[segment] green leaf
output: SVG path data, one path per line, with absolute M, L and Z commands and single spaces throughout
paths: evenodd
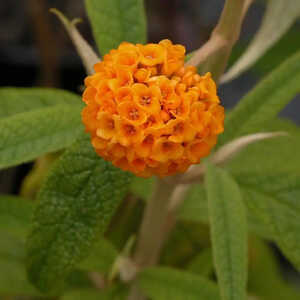
M 16 261 L 23 262 L 25 257 L 24 244 L 24 239 L 22 239 L 14 235 L 13 235 L 9 232 L 1 231 L 0 242 L 1 242 L 0 253 L 0 260 L 12 260 Z
M 8 227 L 8 232 L 4 231 L 1 226 L 0 241 L 0 283 L 0 295 L 38 295 L 39 293 L 35 289 L 29 282 L 27 278 L 25 269 L 24 260 L 25 256 L 24 245 L 24 239 L 20 239 L 19 237 L 10 234 L 10 230 Z
M 24 239 L 24 238 L 28 231 L 32 214 L 33 208 L 32 202 L 29 200 L 14 196 L 6 195 L 0 195 L 0 233 L 1 237 L 4 233 L 8 233 L 17 237 Z
M 85 289 L 78 289 L 70 291 L 63 295 L 61 299 L 64 300 L 96 300 L 103 299 L 99 290 L 91 289 L 87 289 L 87 288 Z
M 247 207 L 249 229 L 262 237 L 277 241 L 280 235 L 274 229 L 272 218 L 276 220 L 283 220 L 284 227 L 289 226 L 293 228 L 293 234 L 298 233 L 297 225 L 297 218 L 290 220 L 284 208 L 281 212 L 279 206 L 277 206 L 272 196 L 266 198 L 264 192 L 265 178 L 267 178 L 278 185 L 278 189 L 286 184 L 285 179 L 291 176 L 298 176 L 300 171 L 300 159 L 299 155 L 295 155 L 295 149 L 300 149 L 300 132 L 299 128 L 290 122 L 281 120 L 274 120 L 269 124 L 265 125 L 266 131 L 275 130 L 273 131 L 283 130 L 289 133 L 290 137 L 282 137 L 271 140 L 266 140 L 249 146 L 234 158 L 229 164 L 225 166 L 234 176 L 239 184 L 244 196 L 244 202 Z M 182 205 L 179 217 L 180 219 L 198 222 L 208 222 L 208 214 L 207 201 L 203 187 L 201 185 L 193 186 L 187 198 Z M 278 207 L 274 209 L 276 216 L 269 216 L 272 211 L 268 207 L 268 202 Z M 289 255 L 286 248 L 281 245 L 282 250 L 286 251 L 286 255 L 293 261 L 292 256 L 297 255 L 296 251 Z M 292 199 L 298 197 L 297 190 L 291 186 L 290 195 L 294 195 Z M 256 183 L 251 183 L 251 189 L 247 182 L 250 180 L 256 179 L 259 183 L 256 187 Z M 296 241 L 296 238 L 292 238 L 291 241 Z M 297 203 L 295 199 L 293 203 Z
M 240 173 L 236 178 L 241 187 L 243 187 L 244 197 L 247 204 L 252 213 L 257 215 L 261 222 L 263 222 L 272 230 L 274 239 L 283 253 L 295 266 L 300 271 L 300 240 L 299 236 L 300 226 L 299 218 L 300 210 L 300 206 L 299 202 L 300 196 L 300 169 L 297 174 L 280 173 L 269 175 L 263 175 L 247 173 Z
M 143 0 L 86 0 L 86 9 L 91 22 L 95 40 L 102 55 L 107 53 L 112 49 L 117 48 L 121 42 L 125 41 L 135 43 L 146 43 L 146 21 Z
M 207 223 L 208 221 L 208 210 L 206 193 L 203 185 L 201 184 L 193 184 L 195 185 L 191 185 L 191 187 L 187 194 L 185 201 L 181 205 L 179 213 L 179 217 L 181 220 Z
M 90 255 L 80 263 L 78 267 L 83 270 L 92 271 L 97 271 L 103 274 L 109 272 L 118 254 L 117 250 L 116 249 L 108 240 L 103 237 L 100 237 L 100 238 L 91 251 Z
M 248 287 L 250 293 L 256 295 L 259 299 L 270 300 L 283 300 L 281 299 L 290 300 L 299 299 L 300 292 L 295 289 L 286 282 L 283 277 L 282 271 L 280 267 L 279 261 L 271 247 L 270 247 L 264 242 L 258 239 L 252 238 L 250 240 L 250 254 Z
M 38 197 L 39 203 L 34 215 L 34 221 L 32 230 L 28 240 L 28 249 L 27 262 L 29 275 L 32 282 L 43 291 L 58 289 L 64 279 L 74 267 L 88 255 L 98 236 L 102 234 L 120 202 L 125 195 L 129 185 L 130 175 L 114 167 L 100 158 L 95 152 L 92 146 L 88 134 L 79 140 L 61 156 L 42 188 Z
M 214 283 L 203 277 L 192 274 L 187 272 L 181 271 L 167 267 L 153 267 L 143 270 L 138 276 L 138 284 L 146 296 L 151 298 L 153 300 L 167 300 L 165 299 L 180 300 L 184 299 L 193 300 L 220 300 L 218 288 Z
M 222 298 L 224 300 L 246 300 L 247 266 L 247 234 L 246 213 L 239 188 L 233 179 L 224 171 L 208 163 L 207 172 L 205 179 L 205 184 L 207 192 L 210 223 L 211 225 L 211 235 L 214 261 Z
M 245 71 L 250 67 L 270 48 L 284 35 L 300 15 L 300 2 L 296 2 L 293 0 L 273 0 L 267 2 L 266 11 L 261 25 L 247 49 L 235 64 L 221 79 L 222 82 L 226 82 L 231 80 Z
M 1 295 L 9 295 L 13 296 L 18 295 L 25 295 L 32 296 L 39 295 L 38 291 L 30 284 L 27 278 L 24 264 L 25 254 L 24 248 L 25 240 L 25 235 L 28 231 L 29 225 L 29 216 L 31 215 L 32 209 L 30 204 L 27 200 L 15 197 L 7 196 L 0 196 L 0 297 L 2 300 Z
M 286 138 L 277 138 L 273 140 L 264 141 L 258 144 L 250 146 L 239 154 L 227 167 L 236 178 L 241 187 L 244 191 L 245 197 L 245 203 L 253 220 L 257 224 L 262 224 L 269 232 L 268 237 L 276 241 L 279 239 L 286 238 L 284 234 L 279 235 L 276 229 L 272 224 L 280 219 L 284 220 L 280 228 L 288 226 L 292 227 L 294 236 L 297 231 L 297 223 L 292 223 L 287 214 L 286 209 L 281 210 L 280 206 L 277 206 L 272 195 L 265 195 L 265 188 L 266 180 L 270 180 L 269 185 L 276 184 L 278 189 L 282 188 L 287 184 L 286 182 L 290 177 L 299 176 L 300 172 L 300 159 L 299 155 L 295 155 L 295 149 L 299 149 L 300 145 L 300 131 L 298 127 L 287 121 L 276 121 L 268 128 L 276 130 L 284 130 L 288 132 L 290 136 Z M 290 254 L 289 246 L 285 246 L 279 242 L 283 251 L 295 264 L 299 266 L 299 258 L 293 258 L 294 254 L 298 256 L 295 250 Z M 291 182 L 290 190 L 291 200 L 294 206 L 297 202 L 297 187 Z M 269 203 L 276 207 L 271 210 L 268 205 Z M 257 183 L 251 183 L 253 179 L 257 180 Z M 273 192 L 274 196 L 278 197 L 278 193 Z M 277 214 L 270 218 L 270 213 Z M 249 180 L 251 184 L 251 189 L 248 185 Z M 281 199 L 279 203 L 283 203 Z
M 0 114 L 0 119 L 3 118 L 9 117 L 15 114 L 20 113 L 26 112 L 51 106 L 60 104 L 79 105 L 81 104 L 81 100 L 79 96 L 73 93 L 63 90 L 51 88 L 23 88 L 5 87 L 0 89 L 0 103 L 1 107 Z
M 84 66 L 87 74 L 90 75 L 94 73 L 94 65 L 100 61 L 100 59 L 94 51 L 93 49 L 81 35 L 76 26 L 79 20 L 80 19 L 76 19 L 70 20 L 61 12 L 58 9 L 52 8 L 49 11 L 55 14 L 61 22 L 65 28 L 77 51 L 78 55 L 79 55 Z
M 208 211 L 208 204 L 206 195 L 205 190 L 203 185 L 198 184 L 192 186 L 185 200 L 180 208 L 179 215 L 179 219 L 185 221 L 200 222 L 205 224 L 209 222 Z M 273 238 L 273 234 L 269 226 L 265 224 L 265 222 L 261 221 L 259 217 L 248 207 L 248 202 L 244 202 L 247 207 L 247 218 L 249 230 L 254 233 L 261 237 L 270 239 Z
M 4 168 L 26 162 L 46 153 L 60 150 L 70 145 L 82 130 L 82 125 L 80 119 L 81 106 L 77 105 L 56 105 L 50 107 L 42 108 L 27 112 L 19 113 L 10 117 L 0 120 L 0 168 Z
M 300 156 L 295 154 L 295 149 L 300 149 L 300 128 L 291 122 L 290 121 L 278 119 L 264 125 L 264 131 L 284 131 L 288 133 L 288 136 L 278 137 L 271 139 L 262 141 L 248 146 L 238 154 L 225 166 L 227 170 L 234 174 L 250 172 L 248 173 L 268 174 L 284 172 L 289 173 L 294 173 L 300 170 Z
M 284 138 L 280 137 L 255 144 L 249 146 L 234 158 L 226 167 L 236 178 L 239 183 L 239 177 L 255 176 L 260 177 L 263 175 L 274 174 L 299 174 L 300 168 L 300 156 L 295 154 L 295 149 L 300 149 L 300 131 L 298 127 L 290 122 L 281 120 L 275 120 L 265 126 L 267 131 L 273 131 L 283 130 L 288 132 L 289 136 Z M 256 200 L 257 198 L 253 201 L 245 201 L 247 207 L 249 218 L 249 224 L 252 229 L 254 224 L 258 225 L 267 234 L 260 235 L 273 240 L 277 237 L 269 223 L 265 221 L 264 209 L 260 208 L 260 202 L 264 200 Z M 244 185 L 240 185 L 242 189 L 244 189 Z
M 121 300 L 126 299 L 127 290 L 121 285 L 117 285 L 119 286 L 114 286 L 106 290 L 101 291 L 93 289 L 79 289 L 73 290 L 64 294 L 61 299 L 62 300 Z
M 0 295 L 37 295 L 38 293 L 28 281 L 26 275 L 24 264 L 25 251 L 24 250 L 25 237 L 28 232 L 31 217 L 33 209 L 33 205 L 29 200 L 13 196 L 5 195 L 1 195 L 0 198 Z
M 3 259 L 0 258 L 0 295 L 26 295 L 31 296 L 31 295 L 35 296 L 39 294 L 32 285 L 28 282 L 24 265 L 19 262 L 11 260 Z
M 147 199 L 151 194 L 154 184 L 155 180 L 153 177 L 149 178 L 143 178 L 135 176 L 132 181 L 131 184 L 130 188 L 133 194 L 140 197 L 144 199 Z
M 246 177 L 248 173 L 259 176 L 262 174 L 285 173 L 295 174 L 299 173 L 300 167 L 300 156 L 295 154 L 295 149 L 300 149 L 300 132 L 299 128 L 290 122 L 281 120 L 275 120 L 264 126 L 267 131 L 278 131 L 283 130 L 288 132 L 289 137 L 280 137 L 273 139 L 262 141 L 256 144 L 250 145 L 242 151 L 231 161 L 224 167 L 237 178 L 242 174 Z M 179 214 L 180 219 L 183 220 L 208 223 L 208 214 L 207 201 L 204 189 L 202 185 L 193 185 L 181 207 Z M 243 201 L 247 207 L 248 222 L 250 231 L 255 233 L 262 237 L 274 240 L 275 236 L 269 224 L 265 222 L 263 217 L 260 212 L 251 205 L 252 201 Z
M 214 267 L 213 266 L 213 259 L 212 250 L 211 248 L 207 248 L 203 250 L 197 255 L 192 260 L 188 265 L 187 270 L 193 273 L 203 276 L 210 276 L 213 272 Z
M 287 33 L 283 35 L 279 41 L 270 49 L 255 63 L 251 69 L 251 72 L 259 78 L 266 75 L 273 70 L 279 66 L 282 62 L 295 53 L 299 50 L 300 46 L 300 41 L 298 38 L 298 30 L 297 25 L 293 25 Z M 229 65 L 233 65 L 243 53 L 247 47 L 247 43 L 244 41 L 238 41 L 233 50 L 231 54 Z M 285 47 L 288 43 L 289 47 Z
M 229 114 L 227 119 L 225 121 L 225 133 L 220 137 L 219 146 L 238 136 L 263 130 L 264 124 L 272 119 L 299 93 L 300 89 L 299 80 L 300 82 L 300 52 L 298 52 L 284 62 L 269 75 L 264 79 L 249 93 L 245 96 Z

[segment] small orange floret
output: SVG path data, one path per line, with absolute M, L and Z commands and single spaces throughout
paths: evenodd
M 209 72 L 201 77 L 194 66 L 184 67 L 185 48 L 181 45 L 174 45 L 170 40 L 163 40 L 158 44 L 136 45 L 124 42 L 116 49 L 105 55 L 102 61 L 94 65 L 95 73 L 85 79 L 86 88 L 83 94 L 83 100 L 86 105 L 82 112 L 82 119 L 87 131 L 91 134 L 92 144 L 98 154 L 118 167 L 142 177 L 157 175 L 162 177 L 186 171 L 191 164 L 199 163 L 202 158 L 208 155 L 216 143 L 218 134 L 223 133 L 224 110 L 217 95 L 216 85 Z
M 118 109 L 120 116 L 132 124 L 139 125 L 143 124 L 147 120 L 147 116 L 145 112 L 138 106 L 133 102 L 129 101 L 123 101 L 123 102 L 119 104 Z
M 98 122 L 99 120 L 99 125 L 96 131 L 96 135 L 101 138 L 104 139 L 109 139 L 113 138 L 116 133 L 116 130 L 115 121 L 113 117 L 110 113 L 100 111 L 97 116 Z
M 162 46 L 158 44 L 149 44 L 145 45 L 138 45 L 139 50 L 141 54 L 141 58 L 140 60 L 141 64 L 145 65 L 146 66 L 154 66 L 163 63 L 165 59 L 166 55 L 166 49 Z
M 137 105 L 150 114 L 157 114 L 160 110 L 161 109 L 160 100 L 161 95 L 158 87 L 152 86 L 149 87 L 145 84 L 135 83 L 137 84 L 132 85 L 132 89 L 134 94 L 134 100 Z

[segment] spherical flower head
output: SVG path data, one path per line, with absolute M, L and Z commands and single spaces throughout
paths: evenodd
M 104 56 L 103 60 L 94 66 L 95 73 L 85 79 L 86 88 L 83 94 L 83 100 L 86 105 L 82 112 L 82 119 L 87 131 L 91 134 L 92 145 L 99 155 L 121 169 L 132 172 L 138 176 L 145 177 L 156 175 L 162 177 L 186 171 L 190 165 L 199 163 L 202 158 L 208 155 L 216 143 L 218 135 L 223 132 L 224 116 L 224 110 L 217 95 L 216 85 L 209 72 L 203 76 L 199 75 L 195 67 L 184 67 L 185 49 L 182 45 L 174 45 L 170 40 L 164 40 L 157 44 L 137 45 L 124 42 L 115 50 Z

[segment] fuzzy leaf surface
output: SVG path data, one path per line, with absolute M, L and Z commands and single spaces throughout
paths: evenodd
M 236 178 L 239 184 L 243 189 L 244 198 L 250 208 L 260 219 L 260 221 L 265 223 L 272 231 L 274 239 L 283 253 L 294 265 L 300 271 L 300 256 L 299 252 L 300 246 L 300 240 L 299 236 L 300 224 L 299 218 L 300 212 L 300 206 L 299 202 L 300 196 L 300 169 L 298 174 L 280 173 L 269 175 L 260 175 L 247 173 L 245 174 L 239 174 Z
M 295 149 L 300 149 L 300 132 L 299 127 L 288 121 L 280 120 L 274 120 L 264 127 L 266 131 L 285 131 L 290 135 L 287 137 L 278 137 L 274 139 L 266 140 L 250 145 L 239 153 L 233 160 L 228 163 L 225 167 L 237 180 L 240 176 L 247 177 L 247 174 L 258 177 L 272 174 L 298 174 L 300 170 L 300 156 L 295 154 Z M 208 207 L 204 187 L 201 185 L 193 185 L 188 195 L 181 208 L 179 217 L 183 220 L 208 223 Z M 258 209 L 253 206 L 251 201 L 246 201 L 243 199 L 247 209 L 248 223 L 250 231 L 262 237 L 273 240 L 275 239 L 274 232 L 270 223 L 265 222 L 263 217 Z M 244 186 L 240 184 L 240 188 L 243 190 Z
M 227 82 L 238 76 L 249 68 L 284 35 L 300 15 L 300 2 L 292 0 L 273 0 L 267 2 L 266 11 L 261 25 L 247 49 L 234 65 L 233 67 L 228 70 L 221 79 L 221 82 Z
M 225 130 L 223 135 L 221 136 L 218 144 L 221 145 L 239 136 L 250 133 L 261 131 L 266 123 L 271 120 L 300 92 L 300 87 L 299 83 L 300 79 L 300 53 L 299 51 L 283 63 L 264 79 L 251 91 L 244 97 L 228 115 L 225 121 Z
M 186 272 L 177 270 L 169 267 L 154 267 L 143 270 L 138 277 L 138 284 L 146 296 L 147 296 L 153 300 L 166 300 L 164 299 L 180 300 L 184 299 L 189 300 L 220 300 L 218 288 L 213 282 L 203 277 Z
M 246 300 L 247 267 L 247 246 L 247 230 L 246 213 L 241 193 L 238 186 L 229 174 L 211 164 L 208 164 L 205 180 L 208 202 L 208 209 L 211 228 L 211 234 L 213 254 L 222 300 Z
M 288 173 L 294 173 L 300 171 L 300 155 L 297 155 L 296 149 L 300 149 L 300 127 L 290 121 L 282 119 L 276 119 L 263 125 L 263 131 L 284 131 L 289 135 L 261 141 L 257 143 L 248 146 L 235 156 L 229 163 L 225 165 L 225 168 L 234 174 L 243 173 L 269 174 L 285 172 Z
M 0 103 L 1 107 L 0 112 L 0 119 L 11 116 L 18 113 L 21 113 L 60 104 L 79 105 L 81 104 L 81 100 L 79 96 L 73 93 L 63 90 L 51 88 L 24 88 L 4 87 L 0 89 Z
M 107 54 L 110 50 L 118 47 L 121 42 L 144 43 L 146 42 L 146 20 L 143 0 L 85 0 L 87 13 L 92 25 L 93 34 L 99 49 L 102 55 Z
M 84 135 L 60 157 L 43 186 L 38 197 L 39 203 L 34 213 L 33 226 L 27 242 L 27 266 L 31 281 L 42 291 L 48 291 L 58 289 L 64 279 L 76 265 L 88 256 L 97 239 L 105 230 L 111 218 L 127 191 L 131 176 L 101 159 L 95 152 L 88 136 Z
M 83 129 L 80 119 L 81 105 L 68 105 L 56 105 L 16 114 L 10 117 L 6 118 L 0 120 L 0 168 L 5 168 L 29 161 L 41 155 L 51 152 L 57 151 L 69 146 Z
M 198 222 L 206 224 L 210 223 L 209 222 L 208 207 L 207 195 L 206 197 L 205 189 L 203 185 L 197 184 L 199 185 L 193 185 L 180 209 L 179 215 L 179 219 L 184 221 L 193 222 Z M 244 202 L 247 208 L 247 220 L 249 231 L 258 235 L 259 236 L 270 240 L 273 239 L 273 233 L 269 226 L 263 222 L 257 214 L 249 206 L 247 202 Z

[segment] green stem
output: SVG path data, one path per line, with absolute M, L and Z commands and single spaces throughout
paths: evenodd
M 233 46 L 239 37 L 243 20 L 249 7 L 252 2 L 251 0 L 226 0 L 223 10 L 218 23 L 212 33 L 210 38 L 202 47 L 198 49 L 186 64 L 187 65 L 200 66 L 200 73 L 211 71 L 216 82 L 219 78 L 224 71 Z
M 175 184 L 166 182 L 158 179 L 155 188 L 151 197 L 148 201 L 144 213 L 137 243 L 136 251 L 134 257 L 134 261 L 140 270 L 146 267 L 154 265 L 158 262 L 163 245 L 167 237 L 164 231 L 166 221 L 168 217 L 170 201 L 176 186 Z M 145 298 L 135 283 L 134 283 L 130 292 L 128 300 L 144 300 Z
M 171 196 L 175 187 L 172 183 L 166 183 L 158 179 L 154 190 L 152 195 L 147 204 L 144 212 L 143 219 L 138 237 L 137 248 L 134 256 L 134 260 L 137 265 L 141 268 L 156 264 L 158 260 L 161 249 L 164 241 L 163 240 L 164 235 L 162 231 L 162 228 L 165 222 L 166 217 L 168 213 L 168 208 Z

